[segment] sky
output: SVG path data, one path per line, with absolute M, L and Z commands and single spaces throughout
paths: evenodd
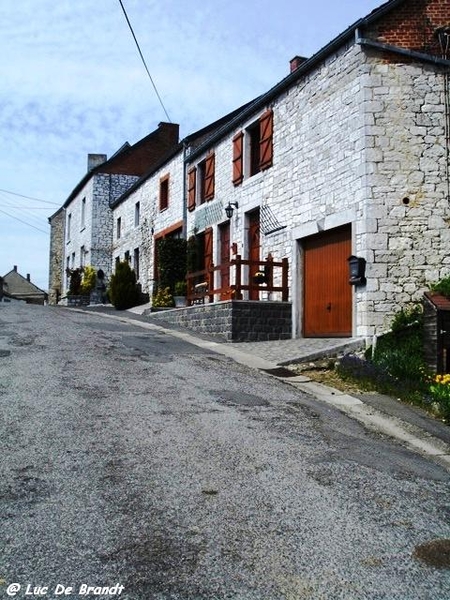
M 257 0 L 190 0 L 122 0 L 161 102 L 156 93 L 139 55 L 119 0 L 1 0 L 0 5 L 0 140 L 0 275 L 6 275 L 16 264 L 22 276 L 31 275 L 31 281 L 44 290 L 48 290 L 48 275 L 50 230 L 48 219 L 63 203 L 87 172 L 87 153 L 112 154 L 126 142 L 133 144 L 155 130 L 160 122 L 169 120 L 180 125 L 181 139 L 207 125 L 271 88 L 289 73 L 289 62 L 295 55 L 310 57 L 357 20 L 383 4 L 383 0 Z

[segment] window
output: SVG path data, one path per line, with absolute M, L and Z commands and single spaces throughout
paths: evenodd
M 85 246 L 81 246 L 80 251 L 80 266 L 83 267 L 85 266 L 85 254 L 86 254 L 85 250 Z
M 82 230 L 85 226 L 86 201 L 86 197 L 82 199 L 81 208 L 81 228 Z
M 192 211 L 195 209 L 196 203 L 201 204 L 214 198 L 215 192 L 215 154 L 211 153 L 202 161 L 195 167 L 191 168 L 188 172 L 188 210 Z
M 70 241 L 71 237 L 71 225 L 72 215 L 73 214 L 69 213 L 67 219 L 67 241 Z
M 116 269 L 119 264 L 120 262 L 120 256 L 116 256 L 115 263 Z
M 139 226 L 140 220 L 140 202 L 136 202 L 135 207 L 135 214 L 134 221 L 135 227 Z
M 166 176 L 160 179 L 159 205 L 160 211 L 164 210 L 168 208 L 169 200 L 169 175 Z
M 116 235 L 117 239 L 120 239 L 121 237 L 121 217 L 119 217 L 117 218 L 116 227 Z
M 68 287 L 70 283 L 70 277 L 69 273 L 70 267 L 70 256 L 67 256 L 66 259 L 66 287 Z
M 74 251 L 71 256 L 71 268 L 74 269 L 75 269 L 75 263 L 76 255 Z
M 244 178 L 244 165 L 245 167 L 245 173 L 250 177 L 272 166 L 273 162 L 273 110 L 267 110 L 257 121 L 249 126 L 245 132 L 240 132 L 233 137 L 233 168 L 232 181 L 235 186 L 240 185 Z M 246 155 L 244 158 L 244 146 Z
M 130 252 L 128 251 L 126 251 L 124 256 L 124 260 L 129 263 L 131 262 Z
M 135 248 L 137 249 L 134 249 L 134 256 L 133 265 L 136 276 L 136 279 L 139 280 L 139 248 Z

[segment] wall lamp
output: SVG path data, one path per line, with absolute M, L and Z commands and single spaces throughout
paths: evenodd
M 233 209 L 233 205 L 237 210 L 238 208 L 238 202 L 229 202 L 227 206 L 225 208 L 225 212 L 228 219 L 231 219 L 233 215 L 234 210 Z

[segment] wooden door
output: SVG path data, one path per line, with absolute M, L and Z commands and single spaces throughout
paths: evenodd
M 352 288 L 349 282 L 348 258 L 351 254 L 351 226 L 349 225 L 315 235 L 304 239 L 302 244 L 304 255 L 303 304 L 304 308 L 303 323 L 303 336 L 308 337 L 350 337 L 352 333 Z
M 255 263 L 249 267 L 249 284 L 251 285 L 253 275 L 259 270 L 258 260 L 260 262 L 260 211 L 258 209 L 249 213 L 248 218 L 249 227 L 248 232 L 248 251 L 249 261 L 255 261 Z M 259 289 L 250 289 L 249 294 L 249 300 L 259 300 Z
M 219 260 L 220 264 L 220 287 L 222 291 L 220 295 L 220 300 L 227 300 L 231 298 L 230 281 L 230 223 L 228 221 L 219 226 L 220 244 Z

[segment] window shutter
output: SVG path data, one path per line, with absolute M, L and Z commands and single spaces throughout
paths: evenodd
M 234 185 L 237 186 L 241 184 L 243 180 L 243 140 L 244 136 L 243 131 L 234 136 L 233 141 L 233 178 L 232 180 Z
M 210 226 L 209 228 L 205 229 L 204 236 L 204 257 L 205 269 L 208 270 L 210 269 L 213 263 L 213 230 Z
M 264 170 L 272 166 L 273 162 L 273 111 L 270 109 L 260 117 L 260 169 Z
M 208 155 L 205 161 L 205 200 L 208 201 L 212 200 L 214 198 L 215 188 L 215 154 L 213 153 Z
M 189 211 L 194 211 L 196 204 L 196 174 L 197 170 L 195 166 L 188 171 L 188 202 L 187 207 Z

